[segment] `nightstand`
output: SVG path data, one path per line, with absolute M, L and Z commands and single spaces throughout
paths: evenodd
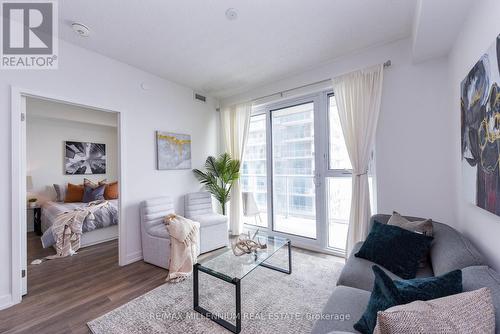
M 41 220 L 42 208 L 39 206 L 35 207 L 28 207 L 27 210 L 32 210 L 33 212 L 34 231 L 36 235 L 40 236 L 42 235 L 41 226 Z

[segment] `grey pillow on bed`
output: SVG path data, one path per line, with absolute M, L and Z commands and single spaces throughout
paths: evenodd
M 87 203 L 98 200 L 104 200 L 104 193 L 106 185 L 102 185 L 97 187 L 98 188 L 93 188 L 90 186 L 85 186 L 84 191 L 83 199 L 82 202 Z
M 66 189 L 64 185 L 54 184 L 53 185 L 54 189 L 56 193 L 56 202 L 64 202 Z

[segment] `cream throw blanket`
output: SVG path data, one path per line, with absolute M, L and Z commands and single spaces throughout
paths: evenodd
M 169 272 L 166 281 L 179 282 L 183 280 L 192 273 L 193 266 L 197 261 L 197 256 L 199 247 L 198 243 L 199 227 L 199 223 L 174 214 L 172 214 L 165 217 L 164 222 L 170 235 L 170 246 L 171 248 L 169 266 Z

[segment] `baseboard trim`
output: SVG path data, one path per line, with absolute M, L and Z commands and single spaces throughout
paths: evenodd
M 2 310 L 10 307 L 14 305 L 16 305 L 15 304 L 12 299 L 12 295 L 10 294 L 6 295 L 0 296 L 0 310 Z
M 138 252 L 131 253 L 126 255 L 125 264 L 123 265 L 126 265 L 139 261 L 143 259 L 142 251 L 136 251 Z

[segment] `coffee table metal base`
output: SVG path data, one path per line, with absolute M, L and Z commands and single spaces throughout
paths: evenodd
M 237 278 L 230 278 L 207 269 L 197 263 L 193 267 L 193 286 L 194 310 L 225 328 L 234 333 L 241 333 L 241 280 Z M 201 271 L 227 282 L 235 286 L 236 292 L 235 296 L 236 300 L 236 325 L 235 325 L 211 312 L 199 305 L 199 271 Z M 292 266 L 291 243 L 290 241 L 287 242 L 288 252 L 288 269 L 284 269 L 261 262 L 260 266 L 288 274 L 292 274 Z

